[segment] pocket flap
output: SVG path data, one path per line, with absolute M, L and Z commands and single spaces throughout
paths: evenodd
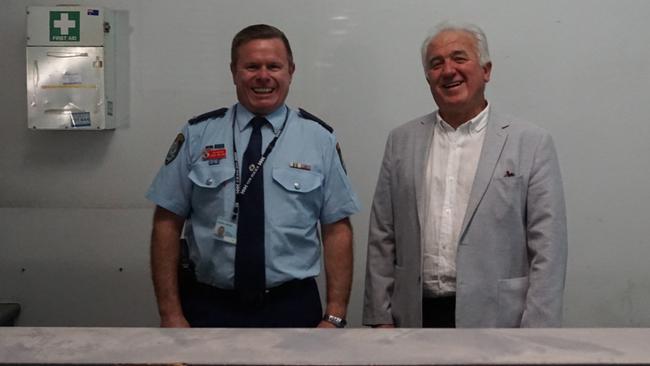
M 234 177 L 234 168 L 230 167 L 199 166 L 195 166 L 187 176 L 194 182 L 195 185 L 205 188 L 215 188 L 230 179 Z
M 273 179 L 288 191 L 295 192 L 310 192 L 321 186 L 322 176 L 321 174 L 314 172 L 288 168 L 273 168 Z

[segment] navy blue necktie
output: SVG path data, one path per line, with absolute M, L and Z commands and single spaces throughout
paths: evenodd
M 235 265 L 235 287 L 245 303 L 256 305 L 260 303 L 266 287 L 265 270 L 264 237 L 264 229 L 265 225 L 264 210 L 263 168 L 260 167 L 243 195 L 239 197 L 239 203 Z M 246 150 L 243 155 L 241 185 L 245 184 L 262 155 L 262 140 L 261 127 L 268 122 L 265 118 L 256 116 L 250 122 L 253 127 L 252 133 Z

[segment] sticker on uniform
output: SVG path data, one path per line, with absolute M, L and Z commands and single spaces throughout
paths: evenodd
M 176 136 L 176 137 L 171 146 L 170 147 L 165 159 L 165 165 L 167 165 L 173 161 L 177 156 L 185 140 L 184 134 L 180 133 Z
M 227 219 L 222 217 L 218 217 L 214 229 L 214 233 L 217 239 L 231 244 L 236 244 L 237 240 L 237 224 Z
M 202 155 L 202 159 L 208 161 L 210 165 L 219 164 L 220 160 L 227 157 L 227 151 L 224 146 L 224 144 L 217 144 L 215 145 L 210 145 L 205 147 Z
M 292 162 L 288 165 L 292 168 L 297 169 L 310 171 L 311 169 L 311 165 L 298 162 Z

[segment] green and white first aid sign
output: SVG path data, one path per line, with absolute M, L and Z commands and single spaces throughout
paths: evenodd
M 75 42 L 80 42 L 80 11 L 50 11 L 49 23 L 50 35 L 50 41 Z

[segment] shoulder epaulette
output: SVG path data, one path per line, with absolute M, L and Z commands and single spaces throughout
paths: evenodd
M 298 115 L 302 118 L 308 119 L 314 121 L 331 133 L 333 133 L 333 128 L 323 121 L 317 117 L 301 108 L 300 107 Z M 347 172 L 340 147 L 338 143 L 336 143 L 336 150 L 338 154 L 342 168 L 347 175 Z
M 323 121 L 314 115 L 308 112 L 301 108 L 299 108 L 299 112 L 298 115 L 302 118 L 308 119 L 316 122 L 319 124 L 331 133 L 333 133 L 333 128 Z
M 187 122 L 191 125 L 194 125 L 212 118 L 220 118 L 224 116 L 228 110 L 229 109 L 224 107 L 213 111 L 208 112 L 192 118 Z

